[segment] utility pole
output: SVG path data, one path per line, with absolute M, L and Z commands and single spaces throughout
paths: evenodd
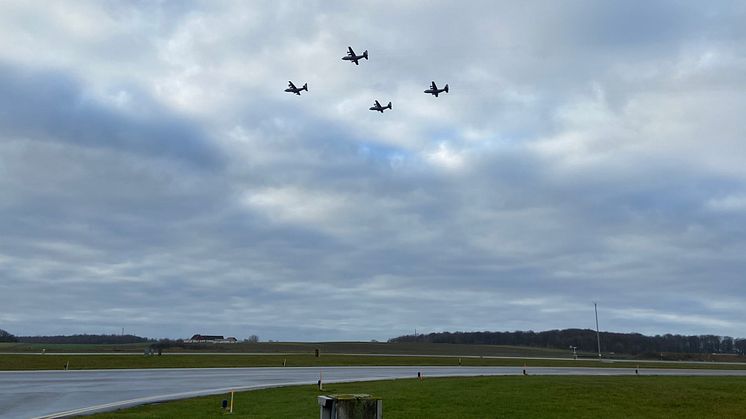
M 596 322 L 597 338 L 598 356 L 600 360 L 602 355 L 601 356 L 600 339 L 600 335 L 598 323 L 597 305 L 598 304 L 594 302 L 595 320 Z

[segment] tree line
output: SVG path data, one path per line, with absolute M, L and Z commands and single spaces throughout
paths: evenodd
M 13 335 L 10 333 L 2 329 L 0 329 L 0 342 L 18 342 L 18 338 Z
M 63 335 L 51 336 L 25 336 L 17 337 L 17 342 L 26 343 L 68 344 L 124 344 L 150 342 L 153 340 L 146 338 L 133 335 L 80 334 L 64 336 Z
M 60 344 L 120 344 L 143 343 L 150 343 L 157 348 L 183 347 L 192 349 L 201 348 L 198 344 L 187 344 L 181 339 L 174 340 L 168 339 L 154 339 L 127 334 L 126 335 L 108 334 L 87 334 L 65 335 L 43 336 L 16 336 L 0 328 L 0 342 L 31 343 Z M 242 341 L 245 343 L 256 343 L 260 341 L 258 335 L 252 335 Z M 205 348 L 214 348 L 214 345 L 201 345 Z
M 485 331 L 477 332 L 446 332 L 400 336 L 388 340 L 393 343 L 416 342 L 466 344 L 502 345 L 565 349 L 576 347 L 578 351 L 596 353 L 597 349 L 596 331 L 589 329 L 565 329 L 536 332 L 532 331 L 494 332 Z M 717 353 L 730 354 L 746 354 L 746 339 L 739 339 L 727 336 L 707 335 L 687 335 L 669 334 L 648 336 L 637 333 L 600 332 L 601 353 L 649 354 L 665 352 L 707 354 Z

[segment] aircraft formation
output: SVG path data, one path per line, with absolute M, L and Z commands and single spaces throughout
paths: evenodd
M 361 59 L 369 60 L 367 49 L 361 55 L 357 55 L 352 48 L 348 46 L 347 56 L 342 57 L 342 60 L 351 62 L 358 66 Z M 442 92 L 449 93 L 449 87 L 447 83 L 442 89 L 439 89 L 434 81 L 432 81 L 430 87 L 423 93 L 431 94 L 437 98 Z M 302 91 L 308 92 L 308 88 L 307 83 L 304 83 L 303 87 L 299 88 L 291 81 L 288 82 L 288 87 L 285 92 L 293 93 L 300 96 Z M 382 113 L 386 110 L 392 110 L 392 104 L 390 100 L 386 106 L 381 105 L 378 100 L 375 100 L 373 106 L 368 109 Z

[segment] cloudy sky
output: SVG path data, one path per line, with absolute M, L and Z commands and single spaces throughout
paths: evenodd
M 182 337 L 205 333 L 283 340 L 383 339 L 415 331 L 512 330 L 594 327 L 593 302 L 598 302 L 602 330 L 745 336 L 746 258 L 746 4 L 741 1 L 375 1 L 87 2 L 0 2 L 0 327 L 18 335 L 127 332 L 153 337 Z M 341 60 L 348 45 L 371 56 L 358 66 Z M 422 92 L 433 80 L 452 89 L 437 99 Z M 289 80 L 310 86 L 301 97 L 283 92 Z M 394 107 L 383 114 L 367 111 L 375 98 Z

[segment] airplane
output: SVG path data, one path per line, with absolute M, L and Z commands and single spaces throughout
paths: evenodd
M 343 57 L 342 56 L 342 60 L 352 61 L 353 62 L 357 65 L 359 65 L 358 60 L 364 58 L 368 61 L 368 52 L 369 51 L 365 50 L 362 55 L 356 55 L 351 47 L 348 46 L 348 52 L 347 56 Z
M 424 91 L 424 93 L 428 93 L 433 95 L 437 98 L 439 93 L 444 92 L 448 93 L 449 91 L 449 87 L 447 83 L 443 89 L 438 89 L 434 81 L 431 82 L 431 87 L 427 90 Z
M 304 90 L 308 92 L 307 83 L 304 84 L 302 88 L 298 88 L 291 82 L 293 81 L 289 81 L 289 87 L 283 91 L 287 92 L 294 93 L 297 95 L 301 95 L 301 93 L 300 92 Z
M 370 108 L 369 109 L 369 110 L 378 111 L 382 113 L 383 113 L 385 109 L 392 109 L 392 104 L 390 101 L 387 106 L 383 106 L 377 101 L 379 100 L 375 100 L 374 106 Z

